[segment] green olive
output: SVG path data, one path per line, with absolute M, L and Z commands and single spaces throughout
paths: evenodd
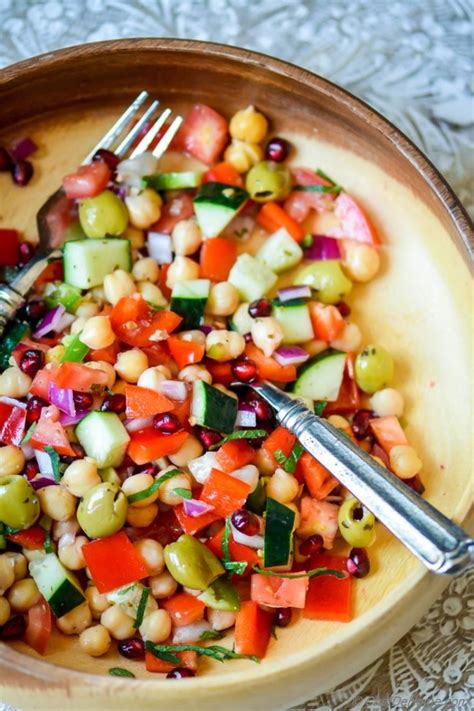
M 215 580 L 203 593 L 199 595 L 199 599 L 208 607 L 219 610 L 232 611 L 238 611 L 240 608 L 240 599 L 236 589 L 228 578 L 224 576 Z
M 203 543 L 189 535 L 183 534 L 176 542 L 165 546 L 164 555 L 167 568 L 174 579 L 183 586 L 204 591 L 220 576 L 226 571 L 219 560 Z
M 126 207 L 119 197 L 109 190 L 106 190 L 95 197 L 84 199 L 81 203 L 79 209 L 79 219 L 82 228 L 87 237 L 94 238 L 102 238 L 108 235 L 119 236 L 124 232 L 128 224 L 128 212 Z
M 40 515 L 40 504 L 35 492 L 31 485 L 25 478 L 20 475 L 6 475 L 0 477 L 0 522 L 14 529 L 26 529 L 33 525 Z
M 299 285 L 309 285 L 316 293 L 317 299 L 323 303 L 328 304 L 335 304 L 345 298 L 350 292 L 352 287 L 352 283 L 345 275 L 341 268 L 339 261 L 335 260 L 321 260 L 307 265 L 300 270 L 294 280 L 294 284 Z
M 392 380 L 394 375 L 394 363 L 390 354 L 383 347 L 376 345 L 369 345 L 356 357 L 355 364 L 355 378 L 358 386 L 366 393 L 372 394 L 381 389 L 387 387 Z
M 105 482 L 92 487 L 85 495 L 77 508 L 77 518 L 81 527 L 89 538 L 108 537 L 122 528 L 126 519 L 128 504 L 126 496 L 116 483 Z
M 370 546 L 373 542 L 375 538 L 375 519 L 374 515 L 361 505 L 357 499 L 353 498 L 349 498 L 341 505 L 338 516 L 338 523 L 340 532 L 343 537 L 352 547 L 363 548 Z
M 115 468 L 111 467 L 106 468 L 102 469 L 98 472 L 103 482 L 111 483 L 120 486 L 121 482 L 120 478 Z
M 284 199 L 289 193 L 291 189 L 291 175 L 289 169 L 280 163 L 269 161 L 262 161 L 251 168 L 248 173 L 246 179 L 246 188 L 252 199 L 258 202 L 265 202 Z

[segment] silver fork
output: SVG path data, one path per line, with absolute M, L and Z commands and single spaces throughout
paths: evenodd
M 152 142 L 171 114 L 171 108 L 166 108 L 157 116 L 157 111 L 160 102 L 154 99 L 146 109 L 145 104 L 148 97 L 148 91 L 142 91 L 132 102 L 112 126 L 85 157 L 82 165 L 88 164 L 99 149 L 111 149 L 120 159 L 133 158 L 145 152 Z M 35 255 L 9 284 L 0 284 L 0 336 L 2 335 L 6 325 L 25 302 L 28 293 L 49 262 L 61 256 L 60 245 L 53 232 L 50 218 L 61 202 L 69 203 L 62 188 L 59 188 L 43 205 L 37 213 L 37 223 L 39 238 L 39 248 Z M 169 146 L 183 119 L 178 115 L 174 119 L 151 153 L 159 159 Z M 148 122 L 153 120 L 152 124 L 136 146 L 131 150 L 132 145 Z M 130 126 L 131 120 L 140 116 L 134 125 Z

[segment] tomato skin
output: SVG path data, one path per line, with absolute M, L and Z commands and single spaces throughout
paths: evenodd
M 0 403 L 0 442 L 7 445 L 20 445 L 25 430 L 26 418 L 26 409 L 22 409 L 18 407 L 9 405 L 5 403 Z
M 96 386 L 106 386 L 108 379 L 107 374 L 103 371 L 99 369 L 89 367 L 83 364 L 67 361 L 60 366 L 55 379 L 57 387 L 61 388 L 72 389 L 81 392 L 90 392 Z
M 283 608 L 290 607 L 300 609 L 305 608 L 305 601 L 309 583 L 309 578 L 305 577 L 292 579 L 280 577 L 271 577 L 260 574 L 252 574 L 251 579 L 251 599 L 261 605 L 277 608 Z
M 340 223 L 339 227 L 329 232 L 333 237 L 348 239 L 368 244 L 375 247 L 379 246 L 381 241 L 374 227 L 363 210 L 350 195 L 342 191 L 338 196 L 335 202 L 335 214 L 339 219 Z
M 223 116 L 205 104 L 196 104 L 186 116 L 175 138 L 175 146 L 207 164 L 215 163 L 228 142 L 228 122 Z
M 200 362 L 204 356 L 205 351 L 205 347 L 200 344 L 182 340 L 176 337 L 170 337 L 167 342 L 170 351 L 180 370 L 188 365 Z
M 182 220 L 190 218 L 194 213 L 193 203 L 192 198 L 187 191 L 174 196 L 174 197 L 163 205 L 160 219 L 151 227 L 149 231 L 170 234 L 177 223 Z
M 50 638 L 52 625 L 52 615 L 50 607 L 42 597 L 39 601 L 28 610 L 28 615 L 27 626 L 24 641 L 39 654 L 44 655 Z
M 63 187 L 68 199 L 82 199 L 96 196 L 105 190 L 109 182 L 112 173 L 104 161 L 95 161 L 92 163 L 81 167 L 74 173 L 67 175 L 63 178 Z
M 287 198 L 284 204 L 284 209 L 296 222 L 300 223 L 304 221 L 308 215 L 311 209 L 321 212 L 331 208 L 333 201 L 334 203 L 335 193 L 329 193 L 307 192 L 299 190 L 293 190 Z M 319 185 L 330 186 L 329 182 L 315 173 L 315 172 L 305 168 L 295 168 L 292 172 L 295 185 Z
M 164 330 L 169 333 L 176 329 L 183 319 L 173 312 L 165 310 L 154 312 L 140 295 L 135 295 L 131 297 L 124 297 L 116 303 L 110 315 L 112 328 L 117 336 L 125 343 L 132 346 L 139 347 L 152 346 L 155 342 L 150 338 L 158 331 Z
M 203 177 L 203 183 L 210 182 L 218 182 L 239 187 L 243 187 L 243 181 L 240 175 L 230 163 L 225 162 L 221 162 L 206 172 Z
M 228 277 L 229 273 L 237 258 L 237 245 L 234 241 L 221 237 L 208 239 L 202 244 L 200 255 L 201 277 L 210 279 L 214 281 L 226 281 Z

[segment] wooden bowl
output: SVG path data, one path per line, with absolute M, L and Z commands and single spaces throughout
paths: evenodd
M 296 147 L 293 162 L 322 168 L 348 189 L 369 212 L 384 242 L 382 274 L 370 285 L 355 287 L 354 320 L 360 324 L 366 342 L 380 342 L 393 353 L 397 366 L 396 386 L 406 395 L 408 434 L 424 460 L 423 478 L 429 500 L 457 522 L 465 521 L 470 503 L 470 453 L 469 266 L 469 220 L 449 187 L 423 155 L 399 131 L 361 101 L 322 78 L 281 61 L 239 49 L 201 42 L 147 39 L 106 42 L 58 51 L 12 66 L 0 72 L 0 142 L 30 134 L 41 148 L 34 158 L 35 178 L 25 190 L 12 185 L 7 175 L 0 175 L 0 224 L 23 230 L 28 239 L 35 239 L 35 212 L 65 174 L 74 169 L 123 106 L 143 87 L 176 109 L 197 101 L 204 101 L 229 116 L 237 109 L 255 103 L 272 121 L 272 133 L 287 137 Z M 373 573 L 356 584 L 355 619 L 349 624 L 303 620 L 280 632 L 261 665 L 239 660 L 219 665 L 204 661 L 202 676 L 181 683 L 144 673 L 140 663 L 129 664 L 140 679 L 130 680 L 107 676 L 107 668 L 128 663 L 113 652 L 93 661 L 78 650 L 77 639 L 55 635 L 43 659 L 22 644 L 0 645 L 0 698 L 24 709 L 64 709 L 69 702 L 74 709 L 128 708 L 153 709 L 159 702 L 170 711 L 186 708 L 200 710 L 282 709 L 327 690 L 362 669 L 401 637 L 422 615 L 448 581 L 430 574 L 380 525 L 377 542 L 372 551 Z

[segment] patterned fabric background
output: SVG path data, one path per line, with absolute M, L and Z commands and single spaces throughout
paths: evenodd
M 253 3 L 249 0 L 0 0 L 0 67 L 58 47 L 118 37 L 169 36 L 210 40 L 237 45 L 278 56 L 328 77 L 368 101 L 408 134 L 444 173 L 468 209 L 474 215 L 474 185 L 473 152 L 474 141 L 473 0 L 262 0 Z M 297 711 L 430 711 L 471 710 L 474 697 L 474 572 L 450 583 L 448 589 L 417 626 L 376 663 L 336 689 L 299 707 Z

